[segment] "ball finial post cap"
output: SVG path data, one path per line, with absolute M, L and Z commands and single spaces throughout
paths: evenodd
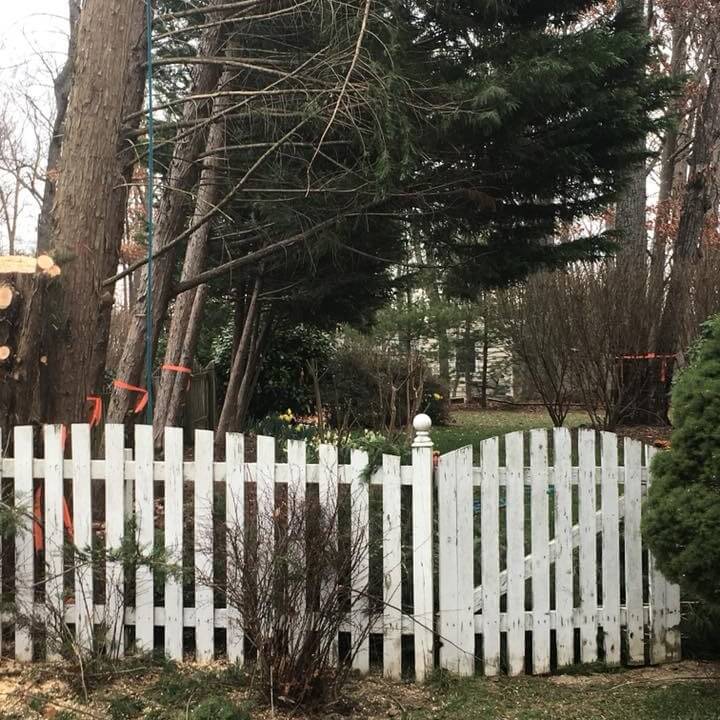
M 432 426 L 431 418 L 426 414 L 423 413 L 416 416 L 413 421 L 413 426 L 415 430 L 415 438 L 413 442 L 413 447 L 428 447 L 432 448 L 432 441 L 429 433 Z

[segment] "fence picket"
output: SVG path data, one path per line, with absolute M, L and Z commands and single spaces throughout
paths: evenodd
M 507 637 L 508 671 L 511 676 L 523 674 L 525 666 L 525 574 L 524 570 L 525 552 L 525 540 L 524 536 L 525 520 L 524 455 L 523 432 L 515 432 L 506 436 L 506 469 L 507 473 L 506 494 L 507 576 Z
M 630 664 L 644 664 L 644 642 L 642 566 L 641 524 L 641 456 L 642 446 L 640 442 L 625 438 L 624 443 L 624 466 L 625 472 L 624 495 L 624 543 L 625 565 L 625 601 L 627 613 L 628 660 Z
M 135 425 L 135 489 L 134 496 L 137 543 L 142 554 L 146 556 L 152 552 L 154 544 L 154 452 L 152 427 L 145 425 Z M 139 563 L 136 569 L 135 603 L 136 607 L 135 630 L 135 642 L 138 652 L 152 652 L 154 645 L 154 583 L 152 571 L 145 563 Z
M 105 428 L 105 462 L 106 466 L 105 489 L 105 542 L 107 551 L 116 553 L 122 548 L 125 529 L 125 471 L 124 426 L 117 424 L 107 424 Z M 106 641 L 110 657 L 117 658 L 124 654 L 125 594 L 124 585 L 125 580 L 122 560 L 107 560 L 106 565 L 106 623 L 108 635 Z
M 196 658 L 198 662 L 204 663 L 212 661 L 214 656 L 214 593 L 213 589 L 214 575 L 213 558 L 214 536 L 213 521 L 214 483 L 213 468 L 214 432 L 205 430 L 195 430 L 195 460 L 194 503 L 195 521 L 194 525 L 195 559 L 195 600 Z
M 457 527 L 457 489 L 458 483 L 457 450 L 440 456 L 438 464 L 438 548 L 439 570 L 438 586 L 439 606 L 439 628 L 440 646 L 439 655 L 441 667 L 457 673 L 459 668 L 459 599 L 457 595 L 458 560 L 457 543 L 458 534 Z
M 555 544 L 557 549 L 555 556 L 555 592 L 557 665 L 563 667 L 573 664 L 574 660 L 573 591 L 572 497 L 571 492 L 572 448 L 570 431 L 564 428 L 554 428 L 554 454 Z
M 63 509 L 64 496 L 62 426 L 58 425 L 47 425 L 44 429 L 44 448 L 45 462 L 44 485 L 44 517 L 45 577 L 46 606 L 49 614 L 47 624 L 51 637 L 48 644 L 47 659 L 51 661 L 58 661 L 61 657 L 54 644 L 62 635 L 65 605 L 63 576 L 64 568 L 64 542 Z
M 618 493 L 617 470 L 618 462 L 617 435 L 603 431 L 601 438 L 602 467 L 601 480 L 602 532 L 602 586 L 604 653 L 606 664 L 617 665 L 620 661 L 620 616 L 619 543 Z
M 498 437 L 483 441 L 481 448 L 482 458 L 481 511 L 481 555 L 483 602 L 482 613 L 484 674 L 490 676 L 498 675 L 500 667 L 500 642 L 499 541 L 499 482 L 498 473 L 499 459 L 498 454 L 499 448 Z M 472 490 L 469 497 L 458 498 L 460 511 L 461 504 L 468 508 L 472 506 Z M 470 457 L 470 478 L 463 477 L 462 482 L 472 487 L 472 457 Z M 463 548 L 461 552 L 472 556 L 472 543 L 469 548 Z M 472 514 L 470 520 L 470 536 L 472 539 Z M 469 631 L 465 628 L 463 634 L 467 637 Z M 469 603 L 472 614 L 472 596 Z M 467 575 L 467 568 L 462 569 Z M 472 574 L 472 564 L 470 570 Z
M 81 650 L 90 651 L 93 645 L 93 619 L 94 615 L 92 566 L 90 561 L 92 544 L 92 502 L 90 462 L 91 458 L 91 448 L 90 427 L 86 425 L 73 425 L 71 434 L 73 477 L 73 517 L 75 556 L 75 586 L 74 601 L 76 617 L 75 624 L 76 640 Z
M 165 549 L 169 563 L 181 569 L 183 562 L 183 491 L 184 487 L 183 470 L 183 429 L 166 427 L 164 437 L 164 452 L 165 470 L 164 493 Z M 165 633 L 164 637 L 165 653 L 169 658 L 178 661 L 183 660 L 183 585 L 181 577 L 171 573 L 165 583 L 164 601 L 165 605 Z
M 338 461 L 338 451 L 336 447 L 326 444 L 321 444 L 319 448 L 319 462 L 318 489 L 321 514 L 326 525 L 328 534 L 327 541 L 334 549 L 337 545 L 338 499 L 339 466 Z M 338 581 L 337 577 L 327 577 L 321 592 L 320 602 L 321 608 L 327 608 L 327 612 L 335 612 L 334 608 L 328 607 Z M 331 643 L 331 655 L 337 662 L 338 656 L 338 640 L 336 636 Z
M 532 637 L 533 659 L 533 673 L 541 675 L 550 671 L 550 601 L 549 554 L 548 550 L 549 536 L 549 519 L 547 434 L 546 430 L 533 430 L 530 434 L 531 500 L 532 531 L 531 535 L 532 563 L 533 633 Z
M 578 433 L 579 473 L 578 492 L 580 536 L 579 547 L 580 611 L 581 662 L 590 663 L 597 661 L 597 620 L 596 527 L 595 523 L 596 499 L 595 469 L 596 465 L 595 454 L 595 430 L 580 429 Z
M 369 634 L 365 631 L 369 617 L 368 589 L 369 569 L 369 484 L 363 473 L 368 463 L 368 455 L 366 451 L 352 450 L 351 455 L 351 540 L 352 568 L 351 579 L 353 615 L 352 624 L 352 646 L 355 650 L 353 661 L 353 668 L 364 673 L 369 672 Z M 354 636 L 360 634 L 360 641 Z
M 14 496 L 15 508 L 23 508 L 26 512 L 23 521 L 18 526 L 15 538 L 15 599 L 18 612 L 31 618 L 34 611 L 33 603 L 34 587 L 34 566 L 32 522 L 28 519 L 32 512 L 33 502 L 33 428 L 28 425 L 14 428 L 14 451 L 15 455 L 14 486 Z M 23 623 L 16 623 L 15 632 L 15 659 L 21 661 L 32 661 L 32 641 L 30 629 Z
M 402 637 L 401 633 L 402 621 L 402 580 L 401 493 L 400 458 L 396 456 L 383 455 L 383 478 L 382 493 L 383 515 L 383 671 L 386 678 L 400 679 L 402 670 Z
M 306 454 L 306 445 L 304 441 L 294 440 L 288 440 L 287 447 L 288 469 L 289 473 L 287 494 L 288 522 L 296 538 L 295 547 L 291 549 L 292 574 L 296 577 L 306 576 L 306 559 L 305 555 L 306 543 L 306 487 L 307 477 Z M 303 620 L 306 610 L 306 604 L 307 586 L 300 589 L 293 587 L 295 605 L 293 609 L 293 616 L 299 618 L 301 627 L 305 626 Z M 292 625 L 290 629 L 294 647 L 299 648 L 304 639 L 299 632 L 293 632 Z
M 229 549 L 227 556 L 227 587 L 237 587 L 241 582 L 241 577 L 245 538 L 245 464 L 244 435 L 229 432 L 226 436 L 226 513 L 227 545 Z M 226 611 L 227 621 L 227 648 L 228 660 L 242 665 L 244 661 L 244 630 L 240 614 L 229 597 Z

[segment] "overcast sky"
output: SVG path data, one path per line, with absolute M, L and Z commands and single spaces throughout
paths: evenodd
M 42 63 L 37 56 L 41 52 L 46 61 L 56 67 L 63 61 L 67 46 L 67 0 L 4 0 L 0 28 L 0 67 L 3 73 L 29 63 L 32 68 L 42 67 Z
M 26 94 L 32 98 L 49 122 L 54 117 L 54 100 L 52 88 L 52 79 L 65 60 L 68 38 L 68 0 L 0 0 L 2 4 L 0 27 L 0 104 L 7 108 L 17 127 L 22 132 L 26 143 L 32 146 L 35 142 L 34 134 L 26 121 Z M 18 228 L 17 246 L 19 251 L 32 252 L 35 244 L 38 205 L 27 193 L 22 199 L 22 213 Z M 0 223 L 0 253 L 5 247 L 4 229 Z M 46 127 L 43 136 L 50 136 Z

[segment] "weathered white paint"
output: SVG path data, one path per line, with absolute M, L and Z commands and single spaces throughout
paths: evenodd
M 523 454 L 523 434 L 519 431 L 506 436 L 505 441 L 507 478 L 506 491 L 506 509 L 507 560 L 506 583 L 507 605 L 507 637 L 508 671 L 510 675 L 523 674 L 525 667 L 525 495 L 523 476 L 524 459 Z M 503 592 L 500 584 L 497 592 Z
M 644 643 L 641 527 L 641 462 L 642 446 L 639 442 L 626 438 L 624 442 L 624 463 L 625 473 L 624 496 L 624 516 L 625 590 L 627 613 L 628 660 L 630 664 L 644 664 Z
M 578 434 L 579 472 L 578 494 L 580 539 L 579 548 L 579 569 L 581 620 L 580 632 L 581 654 L 581 662 L 588 663 L 596 661 L 598 656 L 596 637 L 597 637 L 597 563 L 595 514 L 596 500 L 595 465 L 595 432 L 591 430 L 580 430 Z
M 573 597 L 573 563 L 571 474 L 572 458 L 572 447 L 570 431 L 565 428 L 555 428 L 553 432 L 554 464 L 554 492 L 555 568 L 555 599 L 557 623 L 556 632 L 557 663 L 560 668 L 574 663 Z
M 550 672 L 550 625 L 549 620 L 550 604 L 550 586 L 548 545 L 549 541 L 549 502 L 547 433 L 542 430 L 531 430 L 530 436 L 531 498 L 531 539 L 532 561 L 533 635 L 532 647 L 533 651 L 533 674 L 543 674 Z
M 93 643 L 93 583 L 91 558 L 92 548 L 92 501 L 90 467 L 91 452 L 90 429 L 88 425 L 73 425 L 71 433 L 73 468 L 73 517 L 75 553 L 75 590 L 74 597 L 76 612 L 76 638 L 79 648 L 84 651 L 91 651 Z
M 401 494 L 400 457 L 383 455 L 383 481 L 382 492 L 383 514 L 383 670 L 386 677 L 400 680 L 402 667 L 402 558 L 401 531 Z
M 431 424 L 430 418 L 425 415 L 418 415 L 414 421 L 416 435 L 412 450 L 413 481 L 412 486 L 412 513 L 413 581 L 415 676 L 418 681 L 423 681 L 431 674 L 433 667 L 434 644 L 433 571 L 433 539 L 434 535 L 433 522 L 433 471 L 432 442 L 429 435 Z
M 164 531 L 165 549 L 168 562 L 181 571 L 183 556 L 183 430 L 179 428 L 166 428 L 164 438 L 165 479 L 164 486 Z M 164 597 L 166 616 L 164 639 L 166 656 L 180 662 L 183 658 L 183 591 L 182 574 L 171 572 L 165 583 Z
M 553 430 L 553 467 L 548 467 L 548 432 L 532 431 L 528 447 L 522 432 L 506 436 L 504 459 L 497 438 L 482 442 L 480 467 L 473 467 L 470 447 L 442 456 L 437 474 L 439 566 L 434 569 L 432 448 L 425 419 L 418 422 L 412 467 L 401 467 L 399 458 L 387 456 L 369 482 L 365 476 L 366 454 L 355 451 L 349 465 L 339 465 L 336 449 L 321 445 L 318 465 L 307 464 L 304 443 L 289 443 L 287 463 L 275 463 L 275 440 L 259 437 L 256 463 L 245 463 L 243 436 L 229 434 L 226 439 L 226 461 L 213 459 L 213 433 L 203 431 L 196 434 L 194 460 L 184 460 L 181 430 L 167 429 L 163 461 L 154 460 L 151 428 L 137 425 L 133 459 L 126 458 L 122 426 L 107 426 L 104 459 L 91 460 L 90 428 L 73 426 L 71 459 L 63 460 L 61 427 L 45 427 L 45 458 L 33 459 L 33 428 L 15 428 L 14 457 L 0 459 L 0 471 L 14 482 L 15 504 L 31 509 L 34 478 L 43 481 L 42 529 L 46 546 L 45 605 L 34 601 L 33 528 L 30 516 L 14 538 L 18 609 L 43 623 L 64 613 L 65 622 L 75 624 L 80 648 L 103 642 L 115 654 L 123 652 L 123 626 L 134 626 L 138 649 L 151 650 L 156 626 L 164 627 L 166 654 L 181 660 L 183 629 L 195 628 L 197 659 L 213 659 L 215 629 L 226 628 L 229 660 L 243 662 L 244 629 L 237 609 L 214 606 L 212 503 L 217 481 L 225 483 L 227 536 L 241 547 L 226 558 L 228 578 L 237 588 L 242 582 L 242 537 L 245 526 L 245 495 L 254 484 L 263 546 L 259 562 L 272 563 L 274 533 L 270 529 L 283 506 L 275 506 L 275 486 L 286 484 L 290 500 L 302 512 L 308 486 L 317 483 L 321 508 L 331 529 L 327 542 L 335 544 L 339 487 L 349 484 L 351 533 L 367 549 L 370 484 L 382 484 L 383 541 L 383 587 L 368 588 L 368 555 L 360 553 L 351 578 L 355 610 L 341 629 L 357 639 L 356 669 L 367 671 L 370 659 L 367 631 L 382 634 L 384 671 L 388 677 L 399 678 L 402 668 L 402 636 L 413 636 L 418 680 L 432 672 L 435 637 L 439 638 L 441 664 L 460 675 L 474 672 L 474 634 L 483 635 L 485 673 L 499 672 L 499 633 L 507 633 L 508 673 L 524 672 L 525 632 L 532 633 L 532 672 L 549 671 L 551 629 L 555 631 L 555 653 L 561 666 L 573 662 L 573 631 L 581 631 L 583 661 L 598 658 L 597 633 L 601 627 L 608 662 L 617 663 L 624 632 L 631 662 L 643 662 L 645 630 L 651 637 L 650 655 L 654 663 L 679 657 L 679 596 L 677 586 L 667 582 L 651 560 L 649 582 L 650 604 L 643 606 L 642 543 L 639 531 L 642 489 L 647 473 L 638 443 L 625 441 L 624 466 L 618 467 L 616 435 L 602 434 L 601 465 L 596 464 L 594 431 L 579 432 L 579 465 L 572 467 L 572 440 L 567 430 Z M 93 544 L 91 481 L 104 478 L 106 547 L 114 551 L 122 546 L 126 511 L 124 498 L 133 497 L 138 543 L 143 553 L 152 553 L 155 532 L 162 532 L 169 559 L 180 563 L 185 512 L 183 487 L 193 487 L 195 607 L 184 607 L 181 583 L 173 572 L 164 579 L 165 607 L 154 607 L 152 574 L 145 564 L 137 568 L 135 600 L 123 598 L 121 563 L 111 560 L 105 566 L 108 587 L 105 604 L 93 604 L 92 575 L 86 562 L 76 565 L 74 602 L 61 598 L 63 478 L 72 478 L 75 541 L 78 559 Z M 401 486 L 412 485 L 413 613 L 402 613 Z M 26 625 L 15 624 L 17 660 L 32 659 L 32 637 Z M 386 604 L 380 617 L 368 619 L 368 590 L 382 594 Z M 626 597 L 620 598 L 620 546 L 618 528 L 623 519 Z M 579 548 L 580 604 L 574 606 L 572 551 Z M 596 541 L 599 534 L 602 548 L 602 602 L 598 604 Z M 501 571 L 500 512 L 506 521 L 507 569 Z M 482 571 L 481 585 L 473 588 L 473 553 L 478 540 Z M 572 524 L 572 492 L 576 482 L 579 499 L 578 524 Z M 438 577 L 439 625 L 434 627 L 433 586 Z M 555 604 L 550 606 L 550 564 L 555 568 Z M 532 585 L 532 609 L 525 610 L 525 581 Z M 156 515 L 154 491 L 156 483 L 162 497 L 162 512 Z M 525 549 L 526 513 L 529 507 L 530 554 Z M 480 537 L 474 539 L 476 512 L 480 514 Z M 550 538 L 550 501 L 554 517 L 554 536 Z M 500 613 L 500 597 L 506 595 L 507 611 Z M 2 623 L 14 623 L 11 613 L 3 613 Z M 526 447 L 530 456 L 530 467 L 523 466 Z M 105 638 L 94 636 L 101 627 L 107 627 Z M 320 593 L 327 598 L 332 577 Z M 302 563 L 304 547 L 296 553 Z M 654 451 L 646 448 L 648 463 Z
M 62 471 L 63 458 L 62 427 L 58 425 L 49 425 L 44 427 L 44 451 L 46 460 L 44 478 L 44 537 L 46 576 L 46 602 L 53 627 L 57 627 L 58 621 L 63 617 L 65 600 L 63 581 L 64 559 L 64 536 L 63 513 L 64 493 Z M 58 649 L 51 646 L 48 650 L 48 660 L 57 661 L 61 657 Z
M 244 436 L 229 432 L 226 436 L 226 460 L 227 464 L 226 481 L 226 526 L 228 530 L 228 543 L 230 547 L 227 556 L 227 585 L 238 588 L 242 581 L 242 570 L 245 530 L 245 459 Z M 242 619 L 237 608 L 230 602 L 227 608 L 227 645 L 228 661 L 242 665 L 244 662 L 244 632 L 242 626 Z
M 498 481 L 499 449 L 498 437 L 483 441 L 481 448 L 481 463 L 484 481 L 481 487 L 481 557 L 483 600 L 483 660 L 484 674 L 491 677 L 500 673 L 500 604 L 499 581 L 500 566 L 499 559 L 499 485 Z M 472 609 L 472 588 L 467 602 Z M 462 499 L 463 504 L 468 503 L 467 498 Z M 472 528 L 472 515 L 469 519 Z
M 617 436 L 613 433 L 603 432 L 601 438 L 602 467 L 601 506 L 603 520 L 602 531 L 602 583 L 603 595 L 602 602 L 603 616 L 601 620 L 603 629 L 604 641 L 605 662 L 610 665 L 616 665 L 620 663 L 620 569 L 618 485 L 616 476 L 618 463 Z

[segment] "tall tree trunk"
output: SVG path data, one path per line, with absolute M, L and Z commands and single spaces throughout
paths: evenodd
M 140 125 L 140 117 L 136 111 L 142 106 L 145 90 L 145 76 L 143 72 L 136 72 L 132 77 L 126 88 L 123 104 L 123 117 L 134 116 L 123 128 L 124 137 L 118 150 L 117 161 L 117 175 L 121 179 L 115 191 L 115 199 L 108 216 L 108 245 L 113 251 L 106 253 L 103 276 L 107 277 L 116 272 L 120 251 L 125 233 L 130 187 L 137 162 L 137 151 L 130 141 Z M 111 318 L 116 294 L 112 291 L 105 291 L 103 297 L 93 351 L 92 366 L 92 394 L 101 395 L 104 389 L 107 354 L 110 340 Z M 131 67 L 142 67 L 146 59 L 146 36 L 143 32 L 132 52 Z
M 259 311 L 259 297 L 262 286 L 262 275 L 257 275 L 251 298 L 245 317 L 243 332 L 232 364 L 229 381 L 217 429 L 216 442 L 220 445 L 224 445 L 224 435 L 232 429 L 237 410 L 240 387 L 246 370 L 247 361 L 250 351 L 253 333 Z
M 674 353 L 682 350 L 688 339 L 685 335 L 690 298 L 689 280 L 693 262 L 700 258 L 702 238 L 709 213 L 713 210 L 713 198 L 717 171 L 712 162 L 720 140 L 720 70 L 718 66 L 720 53 L 716 47 L 702 110 L 698 115 L 692 151 L 689 160 L 690 171 L 683 200 L 678 232 L 674 247 L 673 266 L 658 341 L 660 352 Z
M 52 133 L 48 150 L 46 169 L 46 175 L 41 208 L 38 220 L 37 237 L 37 246 L 38 252 L 47 252 L 51 246 L 52 236 L 52 211 L 55 199 L 57 175 L 61 153 L 63 130 L 72 83 L 77 41 L 77 32 L 81 9 L 80 0 L 69 0 L 69 42 L 67 59 L 62 69 L 54 81 L 54 92 L 56 104 L 56 110 Z
M 616 207 L 615 228 L 619 233 L 621 242 L 620 263 L 623 272 L 638 273 L 640 277 L 647 277 L 647 255 L 648 239 L 646 221 L 647 195 L 646 180 L 646 163 L 644 159 L 638 161 L 628 169 L 626 176 L 626 185 L 620 194 Z M 645 27 L 644 2 L 640 0 L 624 0 L 619 4 L 623 11 L 633 13 L 637 18 L 639 31 Z M 638 145 L 636 149 L 639 154 L 646 153 L 646 143 L 644 138 Z M 647 332 L 647 328 L 636 328 L 643 334 Z
M 164 362 L 165 365 L 182 365 L 181 355 L 189 355 L 189 363 L 193 360 L 198 333 L 190 324 L 191 314 L 196 315 L 198 324 L 202 315 L 206 293 L 198 295 L 194 289 L 178 295 L 174 304 Z M 222 161 L 222 149 L 225 145 L 226 125 L 224 119 L 220 119 L 212 127 L 208 137 L 206 153 L 201 174 L 192 224 L 196 224 L 205 214 L 215 206 L 220 196 Z M 156 443 L 162 440 L 162 428 L 173 425 L 178 421 L 182 398 L 181 388 L 187 387 L 184 376 L 176 372 L 161 372 L 154 420 Z M 194 232 L 189 241 L 182 272 L 182 281 L 194 277 L 204 270 L 211 227 L 211 223 L 205 223 Z
M 184 336 L 182 348 L 175 364 L 182 368 L 191 369 L 201 328 L 201 323 L 208 291 L 208 285 L 200 285 L 194 293 L 194 299 L 190 314 L 188 318 L 187 331 Z M 173 426 L 179 422 L 187 390 L 189 386 L 190 376 L 187 372 L 179 372 L 166 369 L 161 376 L 171 375 L 175 381 L 168 385 L 172 393 L 167 405 L 174 415 L 169 416 L 165 425 L 155 427 L 155 443 L 159 448 L 162 444 L 163 431 L 165 426 Z
M 686 122 L 686 118 L 678 118 L 677 124 L 668 129 L 663 142 L 660 164 L 660 177 L 648 290 L 650 308 L 661 309 L 663 302 L 667 255 L 667 244 L 671 225 L 676 213 L 675 205 L 678 192 L 683 189 L 679 187 L 677 168 L 679 164 L 678 142 L 681 134 L 681 128 Z M 687 27 L 685 23 L 678 20 L 673 27 L 672 36 L 671 77 L 676 80 L 680 79 L 685 70 L 687 59 Z M 652 328 L 650 348 L 654 348 L 657 341 L 657 328 Z
M 273 316 L 273 311 L 272 307 L 259 318 L 258 328 L 254 334 L 243 378 L 238 396 L 237 407 L 234 422 L 233 430 L 240 431 L 245 429 L 251 399 L 257 385 L 262 366 L 263 355 Z
M 193 130 L 180 129 L 175 144 L 166 182 L 167 190 L 162 195 L 157 213 L 155 236 L 155 249 L 160 250 L 180 234 L 187 221 L 187 195 L 197 180 L 197 158 L 205 145 L 206 131 L 200 127 L 202 119 L 208 116 L 211 106 L 211 100 L 185 103 L 181 125 L 194 124 Z M 145 385 L 142 381 L 145 359 L 147 295 L 147 267 L 145 267 L 136 291 L 137 299 L 132 309 L 130 325 L 117 372 L 118 379 L 133 385 Z M 151 340 L 154 353 L 170 299 L 172 278 L 175 265 L 176 254 L 174 249 L 154 261 L 152 283 L 152 305 L 154 336 Z M 192 85 L 192 95 L 209 95 L 217 88 L 222 69 L 221 64 L 202 64 L 197 66 Z M 221 53 L 225 38 L 224 24 L 210 26 L 205 30 L 198 49 L 198 56 L 218 57 Z M 107 422 L 124 422 L 134 398 L 127 391 L 113 388 L 107 414 Z M 223 4 L 224 0 L 213 0 L 213 5 Z
M 143 66 L 137 61 L 145 39 L 145 3 L 141 0 L 115 5 L 102 0 L 86 0 L 79 23 L 73 85 L 68 102 L 59 179 L 53 215 L 54 229 L 52 251 L 63 272 L 61 281 L 53 283 L 48 292 L 48 320 L 56 330 L 48 354 L 49 395 L 48 399 L 48 419 L 65 424 L 85 420 L 86 397 L 91 391 L 94 378 L 92 364 L 93 350 L 103 304 L 113 300 L 102 295 L 101 284 L 108 266 L 117 267 L 119 244 L 117 233 L 118 204 L 124 208 L 125 188 L 118 192 L 118 154 L 124 139 L 122 120 L 127 91 L 142 82 Z M 139 109 L 143 97 L 141 93 L 134 111 Z

